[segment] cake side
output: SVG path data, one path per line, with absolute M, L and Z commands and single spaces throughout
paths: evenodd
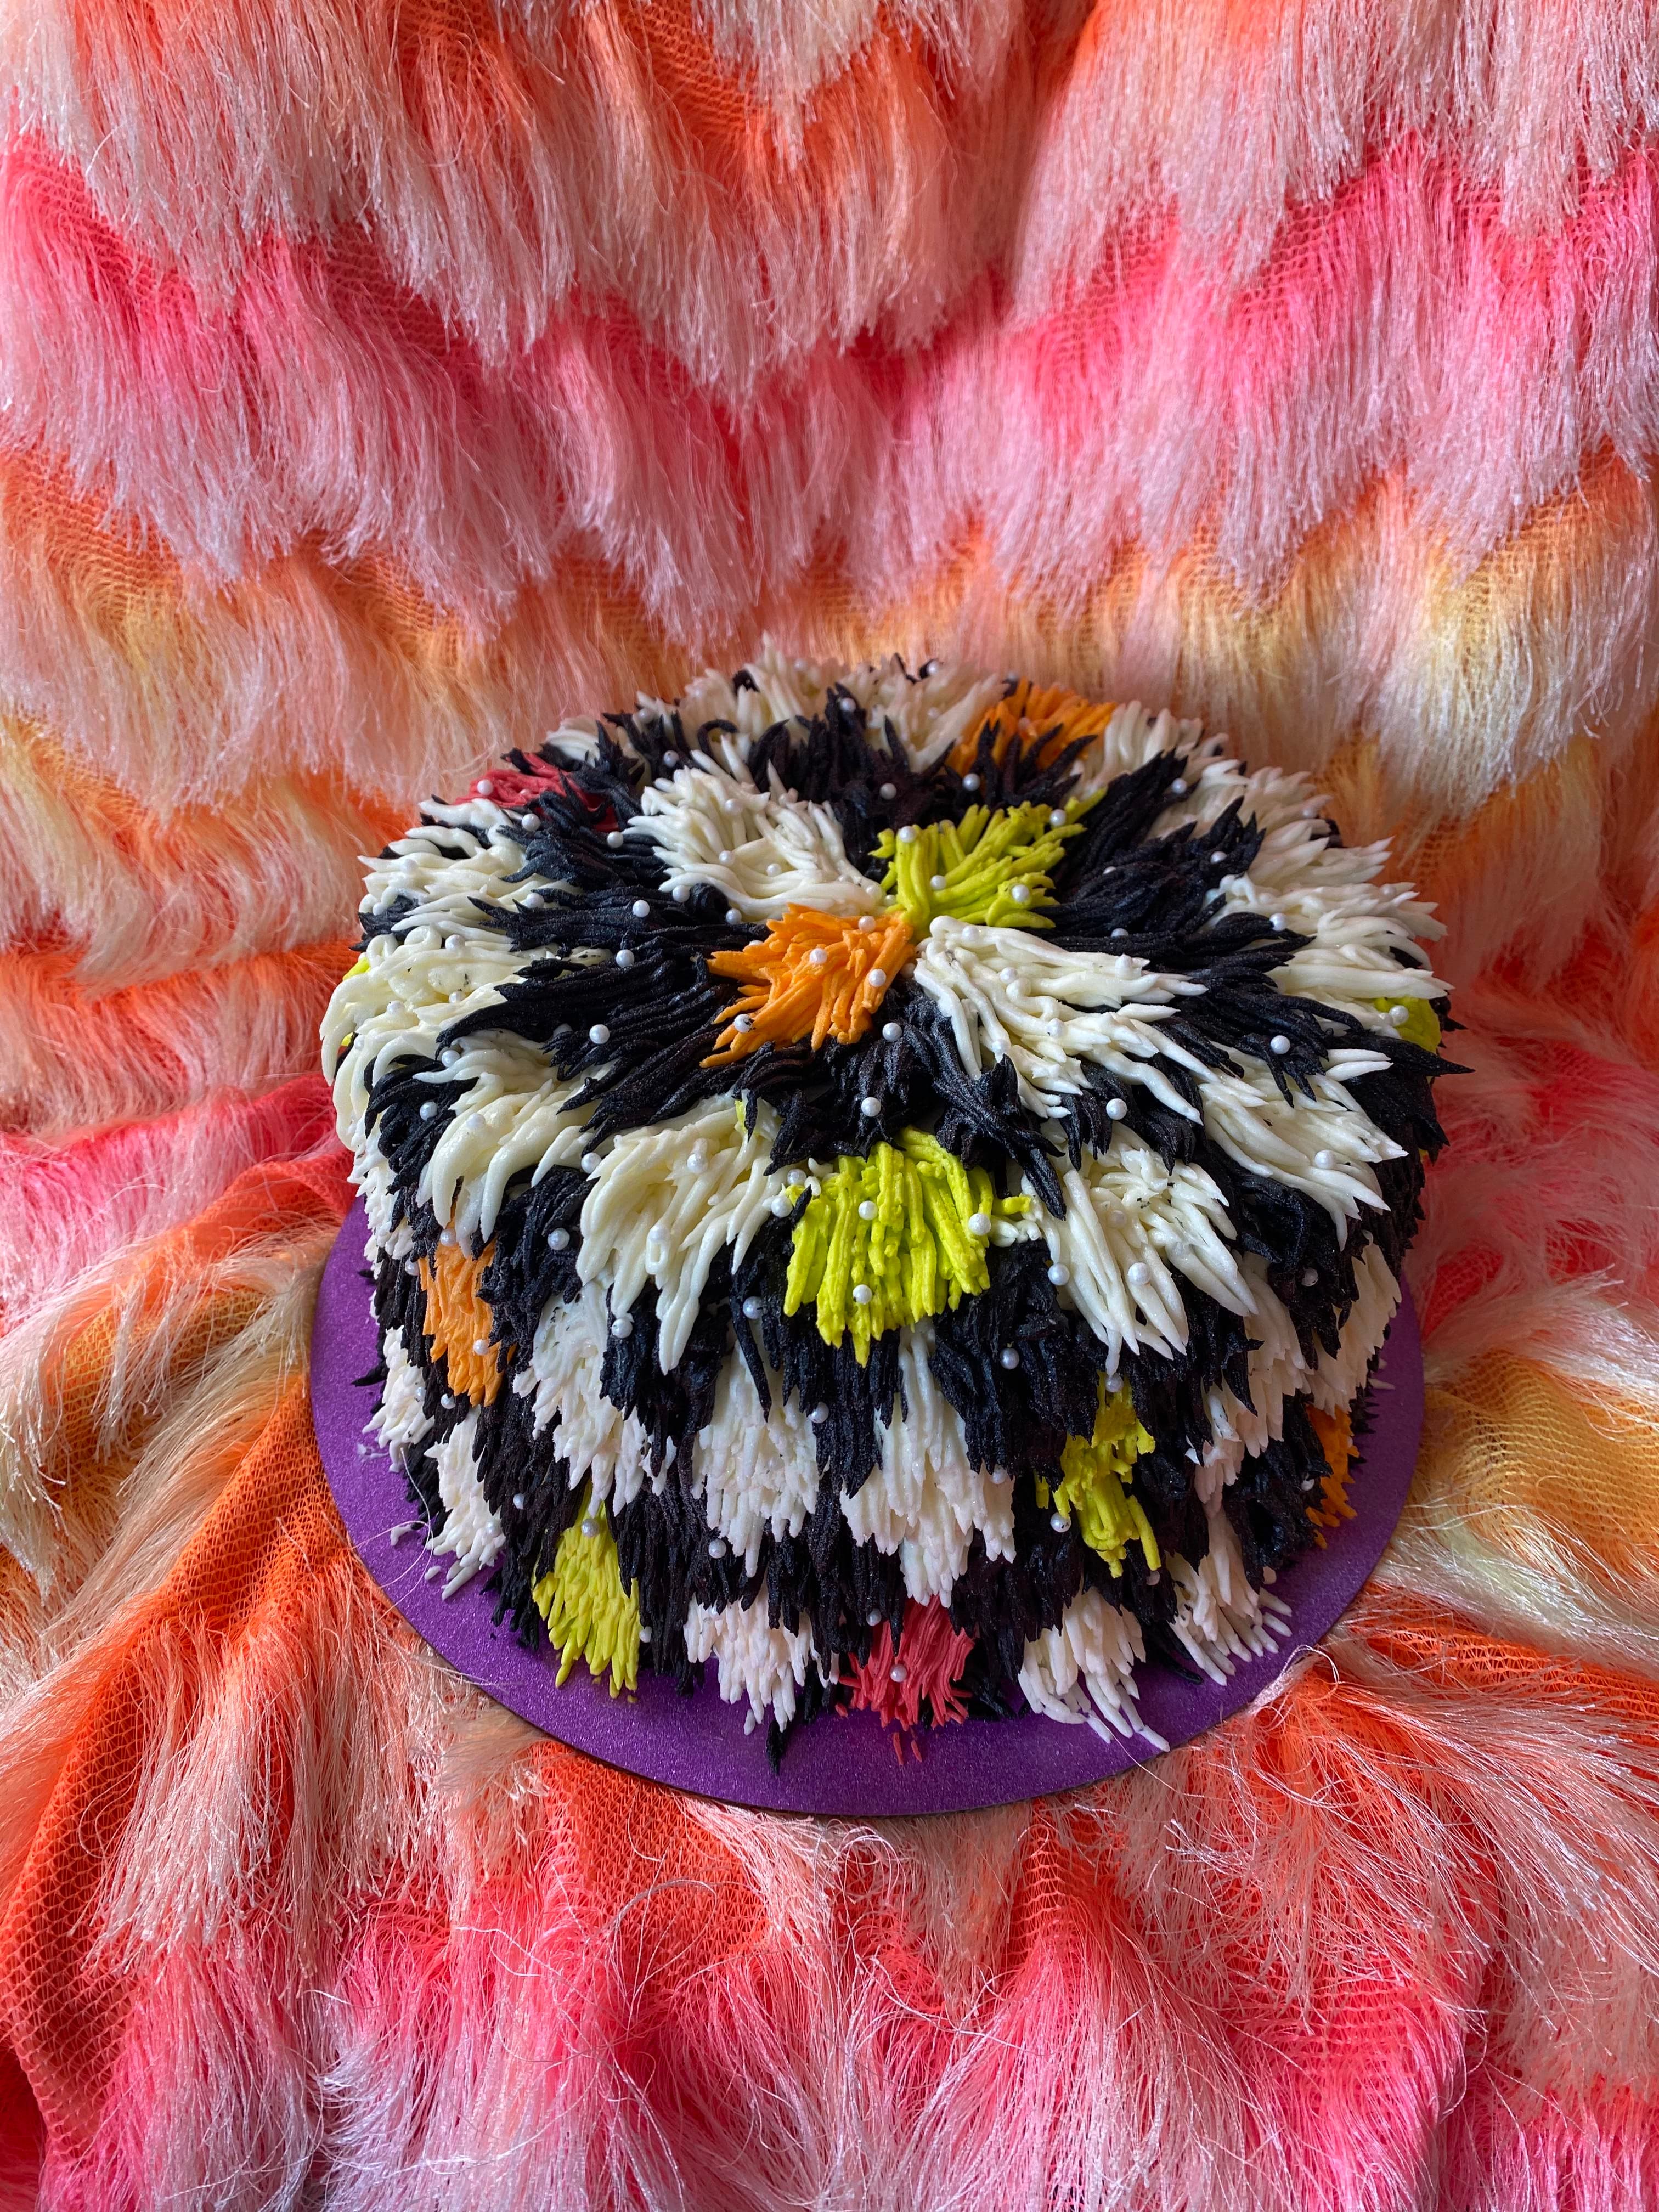
M 375 1432 L 402 1461 L 447 1591 L 488 1573 L 506 1615 L 625 1690 L 647 1666 L 742 1703 L 770 1735 L 848 1702 L 912 1726 L 1024 1705 L 1124 1734 L 1141 1727 L 1134 1674 L 1149 1657 L 1218 1674 L 1290 1625 L 1271 1583 L 1342 1514 L 1358 1401 L 1399 1297 L 1399 1272 L 1439 1130 L 1432 1103 L 1443 994 L 1420 948 L 1439 927 L 1409 888 L 1383 880 L 1387 848 L 1345 848 L 1305 778 L 1246 769 L 1195 724 L 955 669 L 821 671 L 773 656 L 626 714 L 570 724 L 420 820 L 369 867 L 361 957 L 326 1012 L 323 1052 L 365 1207 L 384 1371 Z

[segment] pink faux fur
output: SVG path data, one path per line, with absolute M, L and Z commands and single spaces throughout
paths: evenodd
M 1653 0 L 1287 0 L 1114 8 L 1079 0 L 0 0 L 0 2212 L 221 2212 L 1046 2207 L 1127 2212 L 1642 2212 L 1659 2193 L 1659 23 Z M 1383 837 L 1443 911 L 1462 1062 L 1409 1272 L 1425 1328 L 1429 1413 L 1412 1499 L 1360 1606 L 1250 1711 L 1103 1790 L 941 1821 L 780 1821 L 658 1791 L 534 1737 L 419 1645 L 351 1555 L 311 1444 L 305 1377 L 316 1277 L 349 1196 L 315 1062 L 318 1013 L 350 955 L 362 865 L 425 794 L 464 789 L 507 746 L 751 652 L 767 632 L 802 656 L 941 653 L 1205 716 L 1255 760 L 1318 769 L 1350 842 Z M 863 1690 L 902 1723 L 954 1663 L 942 1614 L 911 1620 Z
M 1018 316 L 981 287 L 926 350 L 782 355 L 754 385 L 733 389 L 652 344 L 630 313 L 597 313 L 574 298 L 534 343 L 496 363 L 483 357 L 351 236 L 326 250 L 270 237 L 224 303 L 145 260 L 97 217 L 88 190 L 27 140 L 0 167 L 0 384 L 15 435 L 64 460 L 71 480 L 156 532 L 204 584 L 234 582 L 314 534 L 349 556 L 383 550 L 437 605 L 487 619 L 571 551 L 605 552 L 653 611 L 682 628 L 738 619 L 764 580 L 786 585 L 819 557 L 839 557 L 866 596 L 896 596 L 969 526 L 985 530 L 1004 568 L 1031 586 L 1081 589 L 1127 546 L 1166 560 L 1202 531 L 1223 572 L 1256 592 L 1279 584 L 1306 538 L 1383 475 L 1395 475 L 1466 570 L 1574 483 L 1584 456 L 1610 450 L 1636 465 L 1659 435 L 1659 376 L 1642 309 L 1659 273 L 1659 154 L 1636 150 L 1547 238 L 1507 230 L 1496 195 L 1408 141 L 1378 156 L 1329 204 L 1298 210 L 1248 282 L 1196 254 L 1176 216 L 1153 203 L 1110 258 L 1073 297 L 1032 296 Z

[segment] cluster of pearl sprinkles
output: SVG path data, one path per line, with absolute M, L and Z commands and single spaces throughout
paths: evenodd
M 1347 1510 L 1352 1419 L 1392 1313 L 1436 1123 L 1439 985 L 1419 947 L 1438 927 L 1408 888 L 1382 881 L 1385 848 L 1346 848 L 1304 778 L 1245 769 L 1194 723 L 935 665 L 828 672 L 771 657 L 627 714 L 568 724 L 420 820 L 369 867 L 361 957 L 325 1018 L 324 1054 L 365 1205 L 385 1374 L 373 1431 L 404 1466 L 446 1594 L 487 1575 L 503 1617 L 626 1690 L 643 1667 L 714 1683 L 781 1747 L 791 1726 L 848 1703 L 911 1725 L 1024 1708 L 1126 1734 L 1141 1728 L 1135 1673 L 1150 1657 L 1217 1676 L 1283 1632 L 1273 1577 Z

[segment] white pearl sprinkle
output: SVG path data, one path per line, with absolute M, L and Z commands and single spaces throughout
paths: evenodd
M 611 1032 L 608 1025 L 602 1023 L 592 1024 L 588 1032 L 589 1041 L 597 1045 L 604 1045 L 610 1041 Z
M 568 1231 L 563 1228 L 556 1228 L 549 1234 L 547 1240 L 550 1249 L 556 1252 L 561 1252 L 568 1249 L 571 1241 Z
M 1410 1018 L 1410 1009 L 1403 1004 L 1397 1004 L 1389 1008 L 1388 1017 L 1390 1023 L 1396 1027 L 1404 1027 Z
M 879 796 L 885 801 L 890 801 L 896 797 L 896 786 L 891 782 L 884 782 L 878 788 Z
M 689 886 L 682 884 L 675 889 L 672 895 L 675 902 L 684 904 L 689 901 L 690 893 Z
M 857 927 L 860 932 L 866 933 L 872 931 L 878 927 L 878 917 L 872 914 L 864 914 L 858 918 Z
M 1315 1267 L 1310 1267 L 1302 1271 L 1299 1277 L 1300 1285 L 1304 1288 L 1314 1288 L 1320 1281 L 1319 1271 Z
M 1111 938 L 1115 940 L 1127 939 L 1128 933 L 1126 927 L 1117 927 L 1113 928 L 1110 933 Z
M 539 910 L 545 904 L 543 894 L 532 890 L 526 896 L 522 902 L 526 909 Z
M 441 1406 L 447 1410 L 454 1408 L 456 1401 L 455 1398 L 453 1394 L 445 1393 L 441 1397 Z
M 887 1022 L 883 1025 L 881 1032 L 884 1040 L 890 1043 L 898 1042 L 903 1034 L 902 1025 L 896 1020 Z
M 942 891 L 947 888 L 947 878 L 943 874 L 936 873 L 929 878 L 929 888 L 935 891 Z
M 1146 1263 L 1137 1261 L 1127 1269 L 1127 1280 L 1138 1288 L 1147 1283 L 1151 1277 L 1151 1269 Z
M 870 988 L 878 990 L 884 988 L 889 980 L 886 971 L 877 966 L 870 970 L 867 979 Z
M 614 830 L 607 834 L 606 838 L 607 846 L 613 849 L 620 848 L 624 841 L 623 833 L 620 830 Z
M 890 1669 L 890 1680 L 895 1684 L 901 1684 L 907 1679 L 907 1668 L 903 1662 L 896 1662 Z
M 623 970 L 630 969 L 635 963 L 636 956 L 630 949 L 624 947 L 618 951 L 616 957 L 616 964 Z
M 991 1217 L 982 1212 L 976 1212 L 969 1218 L 967 1226 L 970 1234 L 981 1237 L 988 1237 L 991 1232 L 993 1224 Z
M 866 1614 L 866 1625 L 872 1627 L 878 1626 L 884 1617 L 879 1610 L 872 1608 Z
M 418 1264 L 413 1258 L 404 1261 L 404 1271 L 406 1275 L 412 1277 L 418 1275 Z
M 826 1403 L 819 1402 L 812 1410 L 809 1416 L 810 1423 L 815 1426 L 821 1426 L 830 1419 L 830 1408 Z
M 1321 1149 L 1314 1154 L 1314 1164 L 1316 1168 L 1322 1170 L 1329 1170 L 1334 1166 L 1335 1159 L 1334 1152 L 1328 1149 Z
M 874 1220 L 878 1210 L 874 1200 L 866 1200 L 860 1202 L 857 1209 L 859 1217 L 862 1220 L 867 1222 Z
M 1288 927 L 1287 917 L 1281 912 L 1275 912 L 1269 916 L 1270 926 L 1275 932 L 1284 932 Z
M 732 1027 L 739 1033 L 746 1035 L 752 1031 L 754 1025 L 753 1018 L 746 1013 L 735 1017 Z
M 741 802 L 734 797 L 729 795 L 723 798 L 720 802 L 722 811 L 729 814 L 735 815 L 740 811 Z
M 751 1296 L 743 1299 L 741 1310 L 744 1317 L 751 1321 L 760 1318 L 763 1308 L 762 1302 L 757 1297 Z
M 1026 883 L 1018 882 L 1011 886 L 1010 894 L 1011 900 L 1018 906 L 1028 903 L 1031 896 L 1030 888 Z
M 599 1525 L 597 1520 L 590 1516 L 583 1518 L 580 1523 L 580 1533 L 583 1537 L 591 1540 L 599 1534 Z
M 652 1631 L 648 1625 L 641 1625 L 638 1632 L 638 1642 L 642 1646 L 649 1646 L 652 1641 Z
M 827 966 L 830 956 L 827 949 L 823 947 L 816 947 L 808 954 L 808 964 L 815 969 L 821 969 Z
M 634 1330 L 634 1323 L 630 1315 L 623 1314 L 614 1317 L 611 1326 L 611 1333 L 613 1337 L 622 1340 L 630 1337 Z
M 1049 1525 L 1055 1533 L 1063 1534 L 1068 1530 L 1071 1524 L 1068 1517 L 1059 1510 L 1055 1510 L 1050 1516 Z
M 679 767 L 680 758 L 676 751 L 670 750 L 665 751 L 662 757 L 663 764 L 672 769 Z
M 1291 1048 L 1290 1038 L 1282 1033 L 1277 1033 L 1269 1038 L 1269 1048 L 1275 1055 L 1283 1056 L 1288 1054 Z
M 731 908 L 726 910 L 725 917 L 726 922 L 730 925 L 740 924 L 744 918 L 739 909 Z
M 633 916 L 636 919 L 643 920 L 648 918 L 650 914 L 650 906 L 647 900 L 641 898 L 632 903 L 630 910 Z
M 1056 1263 L 1050 1266 L 1047 1272 L 1048 1282 L 1056 1286 L 1062 1286 L 1070 1281 L 1069 1268 L 1062 1263 Z
M 1217 850 L 1212 852 L 1209 857 L 1212 865 L 1218 866 L 1224 866 L 1227 856 L 1224 851 Z
M 595 1152 L 589 1151 L 581 1156 L 580 1164 L 583 1172 L 590 1176 L 597 1172 L 600 1165 L 600 1156 Z
M 439 1109 L 435 1102 L 428 1101 L 420 1108 L 420 1118 L 424 1121 L 428 1121 L 436 1116 Z
M 860 1109 L 861 1115 L 865 1118 L 872 1120 L 878 1117 L 881 1111 L 881 1103 L 878 1097 L 872 1096 L 861 1099 Z
M 1105 1109 L 1109 1119 L 1115 1122 L 1122 1121 L 1127 1117 L 1129 1109 L 1127 1101 L 1120 1097 L 1115 1097 L 1108 1101 Z
M 728 1547 L 724 1539 L 715 1536 L 708 1541 L 708 1551 L 710 1558 L 717 1560 L 726 1558 Z
M 971 772 L 962 778 L 963 790 L 969 792 L 978 792 L 981 787 L 981 779 L 978 774 Z
M 774 1216 L 780 1218 L 785 1218 L 793 1209 L 793 1202 L 787 1195 L 781 1193 L 770 1201 L 770 1210 Z
M 515 1510 L 523 1511 L 526 1509 L 527 1498 L 524 1492 L 514 1493 L 512 1503 Z
M 452 934 L 445 938 L 444 944 L 445 949 L 451 951 L 456 951 L 463 949 L 464 940 L 459 935 Z
M 472 1350 L 475 1356 L 487 1356 L 490 1347 L 488 1340 L 480 1339 L 473 1340 Z
M 1014 1347 L 1009 1346 L 1003 1349 L 999 1355 L 1000 1364 L 1004 1370 L 1012 1370 L 1019 1366 L 1019 1353 Z
M 491 780 L 486 778 L 478 780 L 475 788 L 479 796 L 488 798 L 493 795 L 494 785 Z
M 908 846 L 917 842 L 920 832 L 915 825 L 907 825 L 897 831 L 896 842 L 902 845 Z
M 1172 781 L 1170 787 L 1170 791 L 1173 795 L 1179 797 L 1187 795 L 1189 787 L 1186 779 L 1178 777 Z
M 853 1298 L 855 1304 L 861 1307 L 867 1306 L 872 1302 L 873 1292 L 870 1285 L 864 1284 L 857 1284 L 853 1286 Z
M 1056 828 L 1065 826 L 1067 817 L 1063 807 L 1055 807 L 1050 811 L 1048 819 L 1049 826 Z

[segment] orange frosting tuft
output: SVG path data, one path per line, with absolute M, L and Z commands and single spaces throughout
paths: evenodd
M 434 1259 L 419 1261 L 419 1277 L 425 1298 L 424 1332 L 434 1358 L 444 1358 L 451 1390 L 477 1403 L 492 1404 L 501 1382 L 501 1371 L 495 1348 L 489 1342 L 494 1322 L 493 1312 L 480 1293 L 479 1282 L 494 1251 L 491 1244 L 475 1258 L 468 1256 L 457 1243 L 439 1244 Z M 488 1347 L 482 1354 L 473 1348 L 480 1341 Z
M 1340 1521 L 1355 1517 L 1346 1493 L 1348 1472 L 1354 1452 L 1349 1414 L 1346 1408 L 1328 1414 L 1310 1407 L 1308 1416 L 1326 1458 L 1328 1472 L 1322 1482 L 1320 1504 L 1310 1510 L 1309 1518 L 1317 1530 L 1334 1529 Z M 1322 1548 L 1324 1539 L 1322 1533 L 1316 1540 Z
M 887 989 L 915 951 L 915 939 L 908 920 L 896 908 L 877 915 L 873 927 L 861 928 L 857 921 L 791 905 L 763 939 L 746 947 L 712 954 L 708 963 L 710 974 L 744 983 L 744 988 L 723 1013 L 724 1027 L 705 1066 L 742 1059 L 768 1043 L 783 1045 L 809 1038 L 815 1049 L 830 1037 L 847 1044 L 863 1037 Z M 753 1024 L 744 1030 L 736 1027 L 740 1018 Z
M 957 742 L 948 757 L 949 765 L 958 775 L 971 771 L 978 757 L 981 736 L 990 734 L 992 756 L 999 766 L 1005 765 L 1012 750 L 1036 742 L 1036 765 L 1048 767 L 1066 747 L 1079 739 L 1102 733 L 1117 708 L 1115 703 L 1088 700 L 1060 686 L 1037 686 L 1023 678 L 986 716 L 984 721 Z

